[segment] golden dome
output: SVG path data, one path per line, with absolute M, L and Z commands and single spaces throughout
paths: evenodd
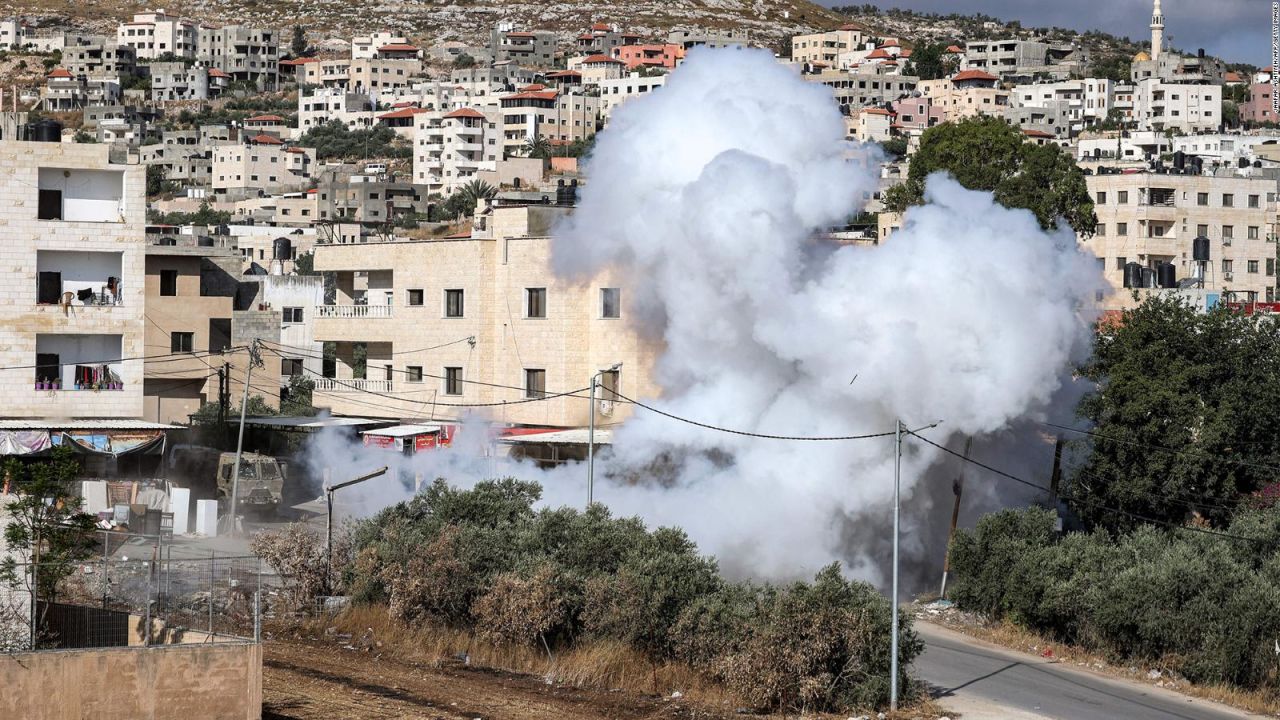
M 1151 60 L 1151 56 L 1145 51 L 1139 51 L 1132 59 L 1133 62 L 1146 62 Z

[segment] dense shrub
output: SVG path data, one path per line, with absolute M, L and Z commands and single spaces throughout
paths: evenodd
M 550 653 L 571 648 L 582 639 L 624 644 L 644 655 L 655 669 L 666 662 L 683 662 L 761 708 L 840 710 L 881 706 L 888 701 L 890 603 L 868 584 L 845 580 L 834 565 L 822 571 L 812 583 L 797 583 L 783 588 L 726 582 L 713 559 L 699 554 L 696 545 L 679 529 L 648 529 L 636 518 L 613 518 L 602 504 L 582 512 L 569 508 L 533 510 L 542 493 L 539 485 L 508 479 L 478 483 L 472 490 L 457 490 L 438 480 L 412 500 L 398 504 L 357 525 L 334 565 L 342 568 L 342 581 L 357 602 L 385 604 L 392 618 L 409 623 L 433 623 L 468 632 L 491 642 L 539 647 Z M 903 615 L 903 688 L 912 693 L 904 670 L 923 648 Z
M 1272 610 L 1280 599 L 1280 565 L 1276 553 L 1280 514 L 1273 511 L 1249 511 L 1237 517 L 1228 532 L 1255 542 L 1178 530 L 1142 527 L 1114 539 L 1102 531 L 1054 536 L 1052 514 L 1042 509 L 997 512 L 982 519 L 974 530 L 957 534 L 952 550 L 952 566 L 956 579 L 952 598 L 963 608 L 983 612 L 994 618 L 1007 618 L 1063 642 L 1079 644 L 1119 659 L 1163 663 L 1194 681 L 1231 683 L 1251 688 L 1275 685 L 1277 664 L 1273 645 L 1280 632 L 1280 619 Z

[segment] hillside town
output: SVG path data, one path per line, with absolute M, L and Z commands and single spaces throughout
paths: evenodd
M 550 472 L 587 464 L 628 437 L 620 428 L 681 375 L 661 360 L 668 344 L 637 305 L 657 280 L 604 265 L 573 275 L 555 238 L 574 223 L 582 196 L 618 176 L 593 177 L 593 152 L 604 139 L 708 49 L 766 48 L 793 77 L 826 90 L 839 113 L 850 158 L 870 156 L 876 180 L 860 212 L 808 238 L 822 247 L 888 248 L 911 229 L 920 179 L 931 140 L 952 127 L 998 127 L 1083 177 L 1082 219 L 1037 215 L 1046 230 L 1070 239 L 1094 261 L 1106 285 L 1089 290 L 1092 313 L 1117 319 L 1154 297 L 1178 298 L 1202 315 L 1225 305 L 1250 315 L 1280 312 L 1280 126 L 1271 67 L 1245 67 L 1169 45 L 1165 31 L 1195 18 L 1168 16 L 1154 0 L 1148 41 L 1115 72 L 1082 43 L 1039 38 L 894 37 L 861 22 L 813 28 L 778 47 L 757 42 L 749 29 L 674 27 L 661 34 L 632 32 L 623 18 L 604 18 L 571 34 L 499 20 L 484 43 L 437 42 L 376 26 L 355 37 L 330 37 L 295 26 L 217 25 L 157 8 L 119 19 L 115 34 L 92 34 L 22 17 L 0 18 L 0 224 L 8 238 L 0 273 L 7 303 L 0 311 L 0 447 L 5 460 L 30 461 L 72 448 L 84 473 L 77 501 L 106 534 L 144 527 L 148 537 L 227 538 L 227 554 L 249 552 L 236 538 L 295 519 L 304 505 L 330 523 L 342 468 L 308 462 L 303 443 L 330 436 L 404 461 L 444 451 L 473 423 L 488 431 L 473 460 L 518 459 Z M 234 674 L 256 655 L 194 659 L 223 669 L 240 718 L 262 709 L 262 680 Z M 124 616 L 140 628 L 153 623 L 149 585 L 145 604 Z M 416 493 L 434 478 L 422 469 L 399 478 Z M 217 648 L 211 585 L 205 651 Z M 150 630 L 132 630 L 124 645 L 156 643 Z M 39 585 L 34 580 L 23 601 L 34 619 Z M 676 162 L 664 147 L 652 147 L 652 163 Z M 1020 271 L 1051 284 L 1039 267 Z

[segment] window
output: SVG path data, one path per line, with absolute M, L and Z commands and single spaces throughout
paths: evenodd
M 546 392 L 545 387 L 545 369 L 525 369 L 525 398 L 540 398 L 545 397 Z
M 1268 258 L 1265 263 L 1266 273 L 1267 276 L 1275 276 L 1275 258 Z
M 303 308 L 299 307 L 285 307 L 283 310 L 283 323 L 303 323 Z
M 1248 197 L 1248 208 L 1258 208 L 1260 199 L 1259 195 L 1255 194 L 1249 194 Z
M 1129 195 L 1128 191 L 1117 191 L 1117 200 L 1118 204 L 1127 204 Z
M 1223 194 L 1222 199 L 1222 207 L 1233 207 L 1233 194 Z
M 462 389 L 462 367 L 444 367 L 444 394 L 457 396 L 463 394 Z
M 445 317 L 452 318 L 460 318 L 464 317 L 464 291 L 461 289 L 447 289 L 445 292 Z
M 1222 237 L 1225 244 L 1229 244 L 1234 236 L 1233 230 L 1233 226 L 1229 225 L 1222 225 Z
M 407 366 L 406 370 L 407 382 L 416 383 L 421 383 L 423 380 L 423 368 L 420 366 Z
M 194 332 L 173 332 L 171 335 L 171 352 L 192 352 L 193 348 L 193 342 Z
M 1259 269 L 1259 260 L 1247 260 L 1247 272 L 1254 274 L 1258 273 Z
M 1233 260 L 1229 259 L 1222 259 L 1222 272 L 1227 273 L 1232 272 L 1233 268 Z
M 38 219 L 43 220 L 58 220 L 62 219 L 62 191 L 55 189 L 38 189 Z
M 61 379 L 61 371 L 60 356 L 55 353 L 37 353 L 36 357 L 35 380 L 38 382 L 56 380 Z
M 1124 270 L 1127 260 L 1126 256 L 1117 256 L 1115 260 L 1115 270 Z
M 601 317 L 606 318 L 620 318 L 620 288 L 601 288 Z
M 1208 224 L 1198 224 L 1197 227 L 1197 237 L 1208 237 Z
M 281 376 L 288 376 L 301 375 L 303 372 L 303 363 L 301 359 L 295 358 L 282 358 L 281 365 Z
M 1208 193 L 1201 192 L 1197 194 L 1197 205 L 1202 206 L 1208 206 Z
M 1248 226 L 1247 231 L 1247 238 L 1251 240 L 1256 240 L 1259 236 L 1259 230 L 1258 226 Z
M 1117 224 L 1116 234 L 1119 236 L 1127 236 L 1127 223 L 1121 222 Z
M 175 270 L 160 270 L 160 296 L 177 296 L 177 280 L 178 272 Z
M 407 292 L 407 305 L 412 306 L 422 306 L 424 303 L 424 291 L 421 289 L 409 289 Z
M 1107 195 L 1105 191 L 1099 191 L 1096 193 L 1097 203 L 1099 205 L 1105 205 Z
M 546 288 L 526 288 L 526 317 L 531 318 L 546 318 Z
M 1102 236 L 1106 236 L 1106 227 L 1105 223 L 1098 223 L 1095 227 L 1095 235 Z

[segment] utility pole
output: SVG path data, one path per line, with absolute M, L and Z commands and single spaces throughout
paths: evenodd
M 243 392 L 234 468 L 232 478 L 232 491 L 230 507 L 230 534 L 234 536 L 237 530 L 236 525 L 240 468 L 243 454 L 243 439 L 248 397 L 252 371 L 255 366 L 259 367 L 263 366 L 260 353 L 260 340 L 254 338 L 248 349 L 249 356 Z
M 953 484 L 954 503 L 946 549 L 944 556 L 944 564 L 939 599 L 945 599 L 946 588 L 948 579 L 950 550 L 958 524 L 958 518 L 963 488 L 964 473 L 963 464 Z M 964 462 L 967 462 L 970 454 L 972 438 L 966 439 L 964 451 Z
M 599 377 L 605 372 L 616 372 L 622 367 L 622 363 L 616 363 L 607 370 L 600 370 L 592 376 L 590 386 L 589 427 L 588 450 L 588 497 L 587 508 L 593 503 L 594 471 L 595 424 L 596 406 L 596 391 Z
M 332 539 L 333 499 L 335 491 L 385 474 L 389 470 L 388 466 L 384 466 L 379 469 L 357 478 L 324 488 L 326 499 L 326 591 L 331 592 L 332 586 Z
M 1063 447 L 1064 443 L 1062 435 L 1058 434 L 1055 442 L 1054 457 L 1050 481 L 1050 490 L 1049 505 L 1050 509 L 1057 513 L 1059 490 L 1061 475 L 1061 463 Z
M 902 436 L 902 424 L 900 419 L 895 421 L 895 466 L 893 503 L 894 507 L 893 522 L 893 559 L 891 608 L 892 616 L 890 709 L 895 712 L 898 707 L 899 627 L 898 589 L 899 581 L 899 568 L 900 483 Z

